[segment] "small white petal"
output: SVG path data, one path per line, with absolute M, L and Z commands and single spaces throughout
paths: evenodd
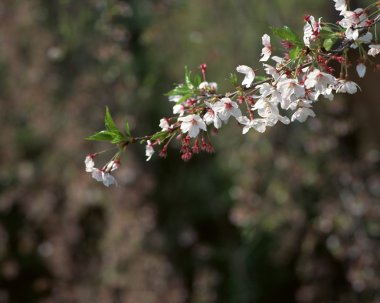
M 362 78 L 365 76 L 366 70 L 366 66 L 362 63 L 361 63 L 356 66 L 356 70 L 358 74 L 359 77 Z
M 173 108 L 173 114 L 179 114 L 181 116 L 184 114 L 185 108 L 182 104 L 176 104 Z
M 347 5 L 345 0 L 334 0 L 335 4 L 335 8 L 336 10 L 342 12 L 339 14 L 343 14 L 347 9 Z
M 252 68 L 248 66 L 244 65 L 240 65 L 236 68 L 237 72 L 245 74 L 245 78 L 243 80 L 242 85 L 244 85 L 249 88 L 254 80 L 255 76 L 255 74 Z
M 214 127 L 217 129 L 221 128 L 222 124 L 222 122 L 220 118 L 216 116 L 216 118 L 214 120 Z
M 210 84 L 206 81 L 202 82 L 201 82 L 198 87 L 199 89 L 203 90 L 207 89 L 207 88 L 209 85 Z
M 315 115 L 314 111 L 309 108 L 305 107 L 300 107 L 302 108 L 297 109 L 297 111 L 293 113 L 292 117 L 291 118 L 292 123 L 293 121 L 297 120 L 300 122 L 305 122 L 309 116 L 311 117 L 315 117 Z
M 154 153 L 155 152 L 152 144 L 150 140 L 147 141 L 146 150 L 146 157 L 147 157 L 146 161 L 149 161 Z
M 164 131 L 166 131 L 170 129 L 170 126 L 168 120 L 169 119 L 163 118 L 159 120 L 161 121 L 160 122 L 159 127 Z
M 92 172 L 92 177 L 98 181 L 102 181 L 103 180 L 102 175 L 102 171 L 96 168 L 94 168 Z
M 102 173 L 103 175 L 103 180 L 102 180 L 104 185 L 108 187 L 113 184 L 117 185 L 117 181 L 116 180 L 113 176 L 108 173 Z
M 360 89 L 360 87 L 354 82 L 353 81 L 339 80 L 336 90 L 337 93 L 347 93 L 352 94 L 356 93 L 358 88 Z
M 199 132 L 199 128 L 193 127 L 189 129 L 188 133 L 191 138 L 194 138 L 198 136 Z
M 254 119 L 253 122 L 253 128 L 257 131 L 261 133 L 264 133 L 266 129 L 267 123 L 265 119 Z
M 95 165 L 93 160 L 93 156 L 89 155 L 87 157 L 86 155 L 85 162 L 86 168 L 86 172 L 92 172 L 94 168 L 94 164 Z
M 271 45 L 270 40 L 270 36 L 266 34 L 265 33 L 262 37 L 262 42 L 263 46 L 270 47 Z

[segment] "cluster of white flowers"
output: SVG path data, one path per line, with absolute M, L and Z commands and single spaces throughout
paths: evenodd
M 374 19 L 370 19 L 365 9 L 358 8 L 353 11 L 347 10 L 347 6 L 345 0 L 334 0 L 335 3 L 335 7 L 340 13 L 344 18 L 337 23 L 345 29 L 345 35 L 346 39 L 354 41 L 350 46 L 351 48 L 355 49 L 362 44 L 369 44 L 368 55 L 375 56 L 380 52 L 380 44 L 371 44 L 373 40 L 373 34 L 369 31 L 360 32 L 364 29 L 370 26 L 375 22 Z M 366 65 L 361 62 L 356 66 L 356 70 L 360 78 L 364 78 L 366 71 Z
M 86 171 L 91 173 L 92 177 L 106 186 L 116 184 L 116 180 L 110 173 L 119 167 L 119 155 L 129 144 L 137 142 L 146 143 L 146 161 L 150 160 L 155 152 L 155 148 L 163 144 L 159 153 L 160 157 L 166 157 L 169 143 L 174 139 L 181 142 L 181 158 L 186 161 L 201 151 L 212 153 L 214 149 L 210 141 L 209 130 L 217 131 L 232 118 L 240 125 L 244 135 L 252 129 L 262 133 L 279 122 L 286 124 L 296 121 L 304 122 L 310 117 L 316 117 L 312 107 L 322 97 L 331 101 L 336 93 L 356 94 L 359 88 L 355 82 L 348 80 L 348 72 L 351 65 L 347 53 L 349 49 L 357 50 L 360 56 L 354 67 L 359 77 L 363 78 L 369 65 L 380 71 L 380 67 L 371 59 L 380 53 L 380 45 L 376 35 L 371 32 L 380 19 L 380 8 L 378 0 L 364 9 L 349 10 L 345 0 L 332 0 L 342 19 L 335 23 L 326 23 L 312 16 L 306 16 L 304 20 L 303 36 L 299 37 L 287 27 L 274 29 L 273 33 L 281 39 L 286 53 L 281 57 L 272 55 L 273 49 L 270 36 L 266 33 L 262 37 L 262 48 L 260 58 L 261 68 L 255 69 L 247 65 L 236 66 L 236 72 L 245 75 L 239 86 L 237 76 L 232 74 L 231 81 L 237 89 L 233 93 L 217 93 L 218 83 L 206 81 L 207 64 L 199 65 L 202 77 L 192 79 L 191 74 L 186 71 L 186 82 L 175 87 L 169 94 L 169 101 L 174 102 L 172 118 L 161 118 L 159 125 L 160 130 L 151 136 L 132 137 L 127 123 L 125 135 L 117 130 L 107 108 L 106 119 L 106 130 L 92 136 L 91 140 L 107 140 L 117 145 L 119 152 L 101 169 L 96 168 L 93 160 L 96 154 L 90 154 L 85 158 Z M 339 78 L 329 63 L 334 60 L 340 63 L 341 69 Z M 256 75 L 259 71 L 263 71 L 261 77 Z
M 317 21 L 313 16 L 306 16 L 303 34 L 303 41 L 305 48 L 305 53 L 297 66 L 288 67 L 291 60 L 288 55 L 283 57 L 272 56 L 272 48 L 270 36 L 266 34 L 262 36 L 262 48 L 260 61 L 263 62 L 263 66 L 266 76 L 264 81 L 255 82 L 256 72 L 252 67 L 245 65 L 239 65 L 235 70 L 244 75 L 241 93 L 217 95 L 217 83 L 205 81 L 206 66 L 204 63 L 201 68 L 205 80 L 198 87 L 200 93 L 198 97 L 190 98 L 182 102 L 183 96 L 179 95 L 170 96 L 169 101 L 176 102 L 173 108 L 173 113 L 179 118 L 161 119 L 159 125 L 162 131 L 179 135 L 176 131 L 196 140 L 201 132 L 207 132 L 210 124 L 217 130 L 233 116 L 243 126 L 242 133 L 246 134 L 252 128 L 261 133 L 269 127 L 276 125 L 278 121 L 287 124 L 295 121 L 304 122 L 310 117 L 316 117 L 312 106 L 322 97 L 332 100 L 335 93 L 346 93 L 353 94 L 357 92 L 359 87 L 355 82 L 346 80 L 348 63 L 343 61 L 348 59 L 342 56 L 342 52 L 337 56 L 327 51 L 322 58 L 315 50 L 319 51 L 321 43 L 321 32 L 325 25 L 320 17 Z M 368 56 L 375 56 L 380 53 L 380 44 L 372 44 L 373 36 L 369 29 L 378 20 L 370 19 L 365 9 L 359 8 L 353 11 L 349 11 L 345 0 L 334 0 L 336 9 L 343 18 L 338 23 L 341 30 L 336 32 L 340 38 L 341 43 L 345 42 L 345 47 L 363 49 L 363 45 L 368 45 Z M 342 64 L 346 64 L 346 77 L 336 78 L 327 63 L 333 59 L 337 60 Z M 359 77 L 364 77 L 366 70 L 364 56 L 355 67 Z M 147 161 L 151 159 L 154 152 L 152 141 L 147 141 L 146 150 Z M 270 58 L 274 61 L 273 65 L 266 63 Z M 244 115 L 240 105 L 245 109 L 246 115 Z M 295 47 L 289 43 L 289 48 Z M 307 49 L 312 53 L 306 54 Z M 291 114 L 287 115 L 290 110 Z
M 267 126 L 273 126 L 279 121 L 285 124 L 298 120 L 300 122 L 305 122 L 308 117 L 314 117 L 315 113 L 311 108 L 321 95 L 329 99 L 333 97 L 332 91 L 354 93 L 357 86 L 353 81 L 339 80 L 329 73 L 323 72 L 317 68 L 305 67 L 298 74 L 296 78 L 290 78 L 285 74 L 278 77 L 273 77 L 271 81 L 265 83 L 257 86 L 257 89 L 260 94 L 251 96 L 257 101 L 251 106 L 251 110 L 257 112 L 258 118 L 250 118 L 243 116 L 238 118 L 239 122 L 244 125 L 243 133 L 247 132 L 249 128 L 253 128 L 260 132 L 264 132 Z M 288 110 L 293 111 L 290 119 L 279 112 Z
M 279 121 L 286 124 L 296 121 L 304 122 L 310 117 L 316 117 L 312 106 L 322 97 L 332 100 L 335 93 L 346 93 L 353 94 L 357 92 L 359 87 L 355 82 L 340 78 L 336 78 L 328 67 L 327 62 L 333 57 L 333 53 L 325 52 L 325 58 L 321 60 L 316 54 L 304 55 L 298 66 L 287 67 L 292 60 L 287 56 L 282 57 L 272 56 L 271 37 L 266 33 L 262 37 L 262 49 L 259 61 L 263 62 L 263 69 L 266 74 L 265 81 L 255 83 L 256 73 L 254 69 L 246 65 L 238 65 L 236 71 L 245 75 L 241 83 L 244 94 L 226 94 L 221 96 L 216 94 L 217 83 L 205 81 L 206 65 L 201 68 L 204 80 L 198 87 L 201 98 L 191 98 L 179 103 L 183 99 L 182 95 L 169 96 L 169 101 L 176 102 L 173 108 L 173 114 L 177 114 L 179 118 L 170 120 L 165 118 L 161 119 L 159 125 L 162 131 L 173 132 L 177 130 L 191 138 L 197 138 L 201 132 L 208 132 L 207 128 L 210 124 L 217 130 L 233 116 L 243 128 L 241 133 L 245 134 L 252 128 L 261 133 L 273 126 Z M 375 56 L 380 53 L 380 44 L 372 44 L 373 36 L 369 29 L 374 24 L 374 19 L 369 19 L 366 10 L 359 8 L 353 11 L 349 11 L 345 0 L 334 0 L 336 9 L 343 18 L 338 23 L 341 29 L 340 33 L 341 41 L 345 41 L 350 48 L 362 48 L 362 44 L 369 45 L 368 55 Z M 318 49 L 321 42 L 321 32 L 325 25 L 320 17 L 317 21 L 313 16 L 306 16 L 303 34 L 303 43 L 308 50 Z M 367 68 L 363 59 L 355 66 L 359 77 L 364 77 Z M 152 142 L 147 141 L 146 150 L 147 161 L 151 158 L 154 151 Z M 271 58 L 276 64 L 271 65 L 266 62 Z M 244 105 L 245 115 L 239 105 Z M 341 54 L 341 64 L 344 59 Z M 285 113 L 292 112 L 289 116 Z
M 289 70 L 288 65 L 291 61 L 288 56 L 282 57 L 272 56 L 272 48 L 270 36 L 266 34 L 261 37 L 263 46 L 260 60 L 263 64 L 263 69 L 267 75 L 264 81 L 255 83 L 256 74 L 254 69 L 246 65 L 238 65 L 236 71 L 245 75 L 241 83 L 244 94 L 228 94 L 220 96 L 216 94 L 217 86 L 215 82 L 208 82 L 204 80 L 199 86 L 200 96 L 209 98 L 191 98 L 179 103 L 183 99 L 182 95 L 169 96 L 169 101 L 176 102 L 173 108 L 173 114 L 180 116 L 171 123 L 167 118 L 161 119 L 159 125 L 162 131 L 173 132 L 177 130 L 191 138 L 196 139 L 201 132 L 207 132 L 207 126 L 212 125 L 217 130 L 233 116 L 243 127 L 242 131 L 244 135 L 252 128 L 261 133 L 269 127 L 276 125 L 278 121 L 287 124 L 295 121 L 304 122 L 310 117 L 315 117 L 315 113 L 312 108 L 321 96 L 332 101 L 334 93 L 346 93 L 353 94 L 357 92 L 359 87 L 355 82 L 344 79 L 336 78 L 326 64 L 334 56 L 329 52 L 324 60 L 316 62 L 315 55 L 305 55 L 298 65 Z M 380 53 L 380 44 L 372 44 L 373 36 L 369 29 L 375 20 L 368 18 L 366 10 L 359 8 L 353 11 L 349 11 L 345 0 L 334 0 L 336 9 L 343 18 L 338 23 L 341 27 L 341 33 L 342 41 L 346 41 L 349 47 L 354 48 L 360 47 L 364 44 L 369 45 L 368 55 L 375 56 Z M 316 20 L 313 16 L 306 16 L 303 37 L 303 44 L 312 51 L 314 44 L 321 44 L 320 37 L 324 25 L 320 19 Z M 367 68 L 363 59 L 355 66 L 359 77 L 364 77 Z M 148 139 L 146 147 L 147 160 L 150 160 L 154 152 L 153 144 Z M 245 104 L 247 115 L 244 115 L 238 103 Z M 206 65 L 202 65 L 202 73 L 205 79 Z M 276 63 L 271 65 L 266 62 L 271 59 Z M 287 111 L 291 112 L 290 116 L 285 115 Z M 339 57 L 343 62 L 343 56 Z
M 319 37 L 321 28 L 321 17 L 317 22 L 313 16 L 308 16 L 304 18 L 306 22 L 304 26 L 304 33 L 303 40 L 305 45 L 309 47 L 310 47 L 312 42 L 316 40 Z
M 102 169 L 99 169 L 95 167 L 94 159 L 95 155 L 94 154 L 90 154 L 86 156 L 85 160 L 86 172 L 87 172 L 91 173 L 92 177 L 96 180 L 103 183 L 104 185 L 108 187 L 113 184 L 117 185 L 117 181 L 116 180 L 110 173 L 118 168 L 120 164 L 120 160 L 112 160 L 105 165 Z

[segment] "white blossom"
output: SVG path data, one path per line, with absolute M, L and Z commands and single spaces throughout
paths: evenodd
M 155 151 L 154 150 L 153 145 L 150 140 L 147 140 L 146 149 L 146 157 L 147 157 L 146 161 L 149 161 L 153 155 Z
M 291 118 L 292 123 L 293 121 L 297 120 L 300 122 L 305 122 L 309 116 L 311 117 L 315 117 L 315 115 L 314 111 L 307 107 L 300 107 L 294 112 Z
M 350 48 L 355 49 L 361 44 L 368 44 L 372 42 L 373 36 L 371 32 L 367 32 L 367 33 L 361 36 L 359 36 L 355 39 L 355 43 L 351 44 Z M 359 35 L 359 32 L 358 33 Z
M 352 40 L 358 40 L 360 33 L 358 28 L 365 26 L 367 21 L 368 21 L 368 17 L 364 10 L 361 8 L 359 8 L 353 11 L 345 11 L 341 13 L 344 17 L 343 19 L 338 22 L 338 24 L 344 28 L 346 28 L 345 34 L 347 39 Z M 363 39 L 367 39 L 370 37 L 368 36 Z
M 267 120 L 262 118 L 252 119 L 252 120 L 247 118 L 246 116 L 242 116 L 238 118 L 238 122 L 241 124 L 246 125 L 243 127 L 242 134 L 246 134 L 251 128 L 253 128 L 257 131 L 261 133 L 265 132 L 267 124 Z
M 304 26 L 304 32 L 303 39 L 304 43 L 306 46 L 310 46 L 311 42 L 315 40 L 319 35 L 320 30 L 321 28 L 320 24 L 321 18 L 319 18 L 318 23 L 313 16 L 309 16 L 307 21 Z
M 275 90 L 275 88 L 270 84 L 266 82 L 262 84 L 257 86 L 258 89 L 259 87 L 260 97 L 264 98 L 267 97 L 272 94 Z
M 270 36 L 266 34 L 265 33 L 262 37 L 262 43 L 264 47 L 262 50 L 261 54 L 262 58 L 258 61 L 267 61 L 270 57 L 272 50 L 272 48 L 270 40 Z
M 212 123 L 213 123 L 215 128 L 219 129 L 222 125 L 222 121 L 221 120 L 218 116 L 216 110 L 215 105 L 208 102 L 205 102 L 205 103 L 208 107 L 207 113 L 204 115 L 203 119 L 206 123 L 208 125 Z
M 358 8 L 353 11 L 345 11 L 341 14 L 345 17 L 337 23 L 347 30 L 349 28 L 360 27 L 365 25 L 365 23 L 368 19 L 368 17 L 363 8 Z
M 359 77 L 362 78 L 365 76 L 366 71 L 366 67 L 363 63 L 359 63 L 356 67 L 356 70 Z
M 170 125 L 168 120 L 167 118 L 163 118 L 161 119 L 160 120 L 159 127 L 164 131 L 168 131 L 170 129 Z
M 217 91 L 218 85 L 216 82 L 210 82 L 209 84 L 210 90 L 215 91 Z
M 112 160 L 110 161 L 103 167 L 102 171 L 107 172 L 111 172 L 119 168 L 120 164 L 120 161 L 118 160 Z
M 263 64 L 265 72 L 267 72 L 265 73 L 269 75 L 276 81 L 280 76 L 280 75 L 276 68 L 268 64 Z
M 85 159 L 86 172 L 92 172 L 94 168 L 95 164 L 93 160 L 94 156 L 92 155 L 87 155 Z
M 277 56 L 273 56 L 270 58 L 278 64 L 276 65 L 282 65 L 284 63 L 285 59 L 281 57 Z
M 103 180 L 103 178 L 102 171 L 100 169 L 96 168 L 95 167 L 92 171 L 92 177 L 96 180 L 100 182 L 104 181 Z
M 339 93 L 345 93 L 354 94 L 356 93 L 358 88 L 360 89 L 360 87 L 355 82 L 351 81 L 343 80 L 339 80 L 336 86 L 336 92 Z
M 343 13 L 347 11 L 347 7 L 346 0 L 334 0 L 335 4 L 335 9 L 338 11 L 340 11 L 340 15 L 345 14 Z
M 102 173 L 103 177 L 103 180 L 102 181 L 104 185 L 108 187 L 113 184 L 117 185 L 117 181 L 116 180 L 113 176 L 108 173 Z
M 290 106 L 292 102 L 296 101 L 296 99 L 300 98 L 305 96 L 305 89 L 303 85 L 300 85 L 296 79 L 291 79 L 285 78 L 284 80 L 278 81 L 277 86 L 278 91 L 281 93 L 281 107 L 284 109 L 288 109 Z
M 103 183 L 104 185 L 108 187 L 113 184 L 117 185 L 117 181 L 116 180 L 112 175 L 107 172 L 105 172 L 96 168 L 94 168 L 92 172 L 92 177 L 96 180 Z
M 378 54 L 380 53 L 380 44 L 375 44 L 377 45 L 369 45 L 370 48 L 368 52 L 368 55 L 374 56 L 374 57 Z
M 203 90 L 216 91 L 218 86 L 216 82 L 210 82 L 210 83 L 206 81 L 202 82 L 201 82 L 198 87 L 201 90 Z
M 323 96 L 329 96 L 331 93 L 331 86 L 335 84 L 337 81 L 335 77 L 334 76 L 327 73 L 321 72 L 320 70 L 316 69 L 315 70 L 311 72 L 307 75 L 307 79 L 305 81 L 305 85 L 307 89 L 315 88 L 314 89 L 317 94 L 317 98 L 319 94 L 325 95 Z
M 359 36 L 359 31 L 358 29 L 354 29 L 350 27 L 351 28 L 347 28 L 345 32 L 345 35 L 348 40 L 357 40 Z
M 119 167 L 120 162 L 118 159 L 109 161 L 105 166 L 101 169 L 96 168 L 95 165 L 94 160 L 93 162 L 94 155 L 89 155 L 85 157 L 86 172 L 87 172 L 91 173 L 92 177 L 98 181 L 103 183 L 107 187 L 113 184 L 117 184 L 116 180 L 113 176 L 108 173 L 115 170 Z
M 239 107 L 237 103 L 233 101 L 229 98 L 222 98 L 222 99 L 214 104 L 213 108 L 217 113 L 219 117 L 222 121 L 226 121 L 231 117 L 229 116 L 233 116 L 237 119 L 242 115 Z
M 173 114 L 179 114 L 179 116 L 183 116 L 184 112 L 185 112 L 185 108 L 183 104 L 177 104 L 173 106 Z
M 368 32 L 358 38 L 357 41 L 357 42 L 367 44 L 371 43 L 373 38 L 373 34 L 370 32 Z
M 238 65 L 236 69 L 237 72 L 245 74 L 245 77 L 242 82 L 242 85 L 244 85 L 249 88 L 254 80 L 255 76 L 255 74 L 252 68 L 248 66 L 244 65 Z
M 207 128 L 205 123 L 198 114 L 192 114 L 187 116 L 178 118 L 178 121 L 182 122 L 180 127 L 182 132 L 184 133 L 188 133 L 189 136 L 193 138 L 197 137 L 199 133 L 200 129 L 207 131 Z
M 269 101 L 271 100 L 267 98 L 260 98 L 255 104 L 252 108 L 253 110 L 257 110 L 258 115 L 266 120 L 267 127 L 268 126 L 273 126 L 279 121 L 280 121 L 285 124 L 289 124 L 290 122 L 288 118 L 281 115 L 280 116 L 278 106 Z
M 203 81 L 205 82 L 201 82 L 198 87 L 198 88 L 202 90 L 207 89 L 208 85 L 208 82 L 207 81 Z

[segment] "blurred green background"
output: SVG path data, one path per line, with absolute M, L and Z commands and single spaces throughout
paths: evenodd
M 101 150 L 108 146 L 86 142 L 83 138 L 102 128 L 105 106 L 109 106 L 119 126 L 128 118 L 134 135 L 143 135 L 157 130 L 159 118 L 171 114 L 171 106 L 164 95 L 174 84 L 182 81 L 185 65 L 195 71 L 200 63 L 208 63 L 208 81 L 218 81 L 220 91 L 230 90 L 228 75 L 239 64 L 258 66 L 262 34 L 270 33 L 269 26 L 289 25 L 301 33 L 304 13 L 332 20 L 336 17 L 331 1 L 300 0 L 274 1 L 224 0 L 1 0 L 0 5 L 0 118 L 2 122 L 0 145 L 0 302 L 161 303 L 372 302 L 380 302 L 380 104 L 378 94 L 379 74 L 370 74 L 360 84 L 362 92 L 354 96 L 337 96 L 333 102 L 323 101 L 316 106 L 317 117 L 304 124 L 279 125 L 264 134 L 250 133 L 243 137 L 232 123 L 213 138 L 217 151 L 214 155 L 201 155 L 186 163 L 180 160 L 178 149 L 171 149 L 166 160 L 156 157 L 146 164 L 143 146 L 132 146 L 123 159 L 121 168 L 115 173 L 120 186 L 106 188 L 92 179 L 84 170 L 84 159 L 87 153 Z

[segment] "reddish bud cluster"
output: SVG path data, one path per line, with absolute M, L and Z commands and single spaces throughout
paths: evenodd
M 168 144 L 165 144 L 161 150 L 160 149 L 159 155 L 160 157 L 165 158 L 167 157 L 167 148 Z
M 198 138 L 196 138 L 194 142 L 194 144 L 192 148 L 192 152 L 195 154 L 198 154 L 200 151 Z
M 185 137 L 181 139 L 181 147 L 180 151 L 181 155 L 181 159 L 185 161 L 189 161 L 192 158 L 193 154 L 197 154 L 201 151 L 207 152 L 208 153 L 212 153 L 214 152 L 214 148 L 211 143 L 206 141 L 206 140 L 203 136 L 201 140 L 201 145 L 198 138 L 195 139 L 193 144 L 190 148 L 191 139 L 187 134 Z
M 202 138 L 202 147 L 201 147 L 203 151 L 206 151 L 208 153 L 214 153 L 214 148 L 210 142 L 206 142 L 203 136 Z
M 190 139 L 189 135 L 186 135 L 182 140 L 182 145 L 180 151 L 182 160 L 187 161 L 191 160 L 192 154 L 190 146 Z

